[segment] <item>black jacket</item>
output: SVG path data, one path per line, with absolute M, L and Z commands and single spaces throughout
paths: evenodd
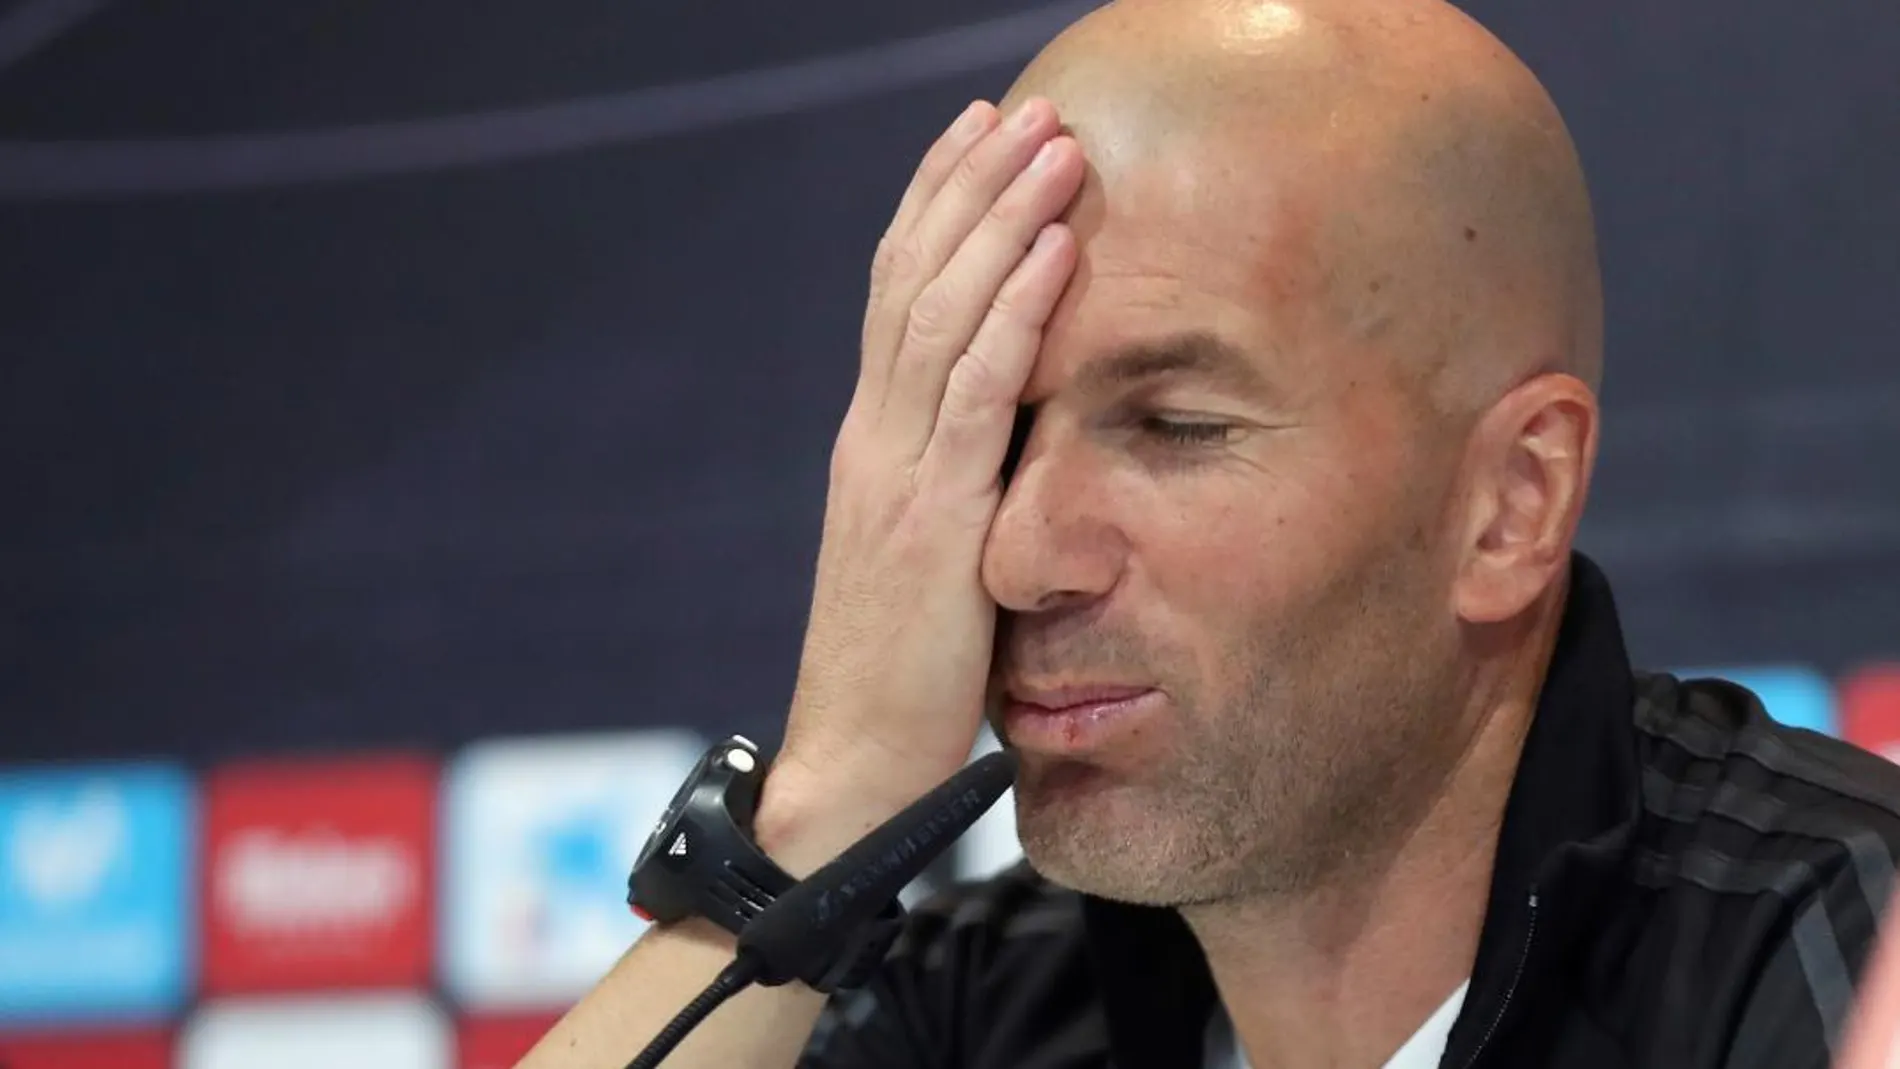
M 1841 742 L 1772 722 L 1753 695 L 1732 684 L 1632 672 L 1608 586 L 1596 567 L 1579 554 L 1561 633 L 1505 814 L 1488 907 L 1467 999 L 1450 1037 L 1444 1069 L 1802 1069 L 1828 1065 L 1893 886 L 1900 841 L 1900 768 Z M 955 888 L 917 911 L 878 979 L 863 991 L 840 995 L 828 1008 L 800 1065 L 813 1069 L 1198 1069 L 1216 995 L 1199 948 L 1175 912 L 1113 903 L 1055 888 L 1020 866 L 988 882 Z

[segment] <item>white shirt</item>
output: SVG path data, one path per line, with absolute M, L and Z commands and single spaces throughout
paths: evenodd
M 1468 990 L 1468 979 L 1433 1013 L 1385 1064 L 1384 1069 L 1438 1069 L 1448 1042 L 1450 1031 L 1460 1012 Z M 1226 1013 L 1217 1009 L 1207 1035 L 1205 1069 L 1251 1069 Z

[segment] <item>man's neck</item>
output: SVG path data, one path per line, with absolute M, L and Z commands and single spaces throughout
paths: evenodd
M 1509 672 L 1515 678 L 1486 694 L 1465 756 L 1409 835 L 1372 864 L 1357 868 L 1296 899 L 1227 902 L 1181 910 L 1206 955 L 1217 989 L 1253 1069 L 1377 1069 L 1469 978 L 1483 922 L 1500 824 L 1535 701 L 1541 662 L 1534 673 Z

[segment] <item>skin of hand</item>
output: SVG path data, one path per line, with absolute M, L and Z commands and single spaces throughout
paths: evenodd
M 864 324 L 859 381 L 835 443 L 812 609 L 785 740 L 760 803 L 759 838 L 793 871 L 820 863 L 863 830 L 928 790 L 967 761 L 981 726 L 997 609 L 979 574 L 984 543 L 1002 494 L 1001 469 L 1015 423 L 1019 397 L 1035 363 L 1045 323 L 1071 276 L 1077 255 L 1073 232 L 1059 219 L 1083 181 L 1083 156 L 1047 100 L 1031 97 L 1003 114 L 986 102 L 973 103 L 924 157 L 876 251 Z

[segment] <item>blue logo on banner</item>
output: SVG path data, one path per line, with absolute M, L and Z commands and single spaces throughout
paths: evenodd
M 159 1016 L 173 1011 L 185 998 L 190 962 L 190 884 L 193 868 L 193 799 L 190 781 L 182 771 L 150 764 L 0 772 L 0 1021 L 44 1021 Z
M 1671 673 L 1682 679 L 1720 678 L 1743 686 L 1758 696 L 1771 717 L 1781 724 L 1837 736 L 1839 732 L 1834 689 L 1830 681 L 1817 671 L 1796 665 L 1765 665 L 1767 666 L 1725 667 L 1685 670 Z

